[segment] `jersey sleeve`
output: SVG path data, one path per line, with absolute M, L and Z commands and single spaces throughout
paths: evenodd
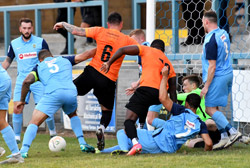
M 172 116 L 178 115 L 184 112 L 185 112 L 185 107 L 181 105 L 175 103 L 174 102 L 170 113 L 174 115 Z
M 39 79 L 38 70 L 37 72 L 38 65 L 37 65 L 31 70 L 33 71 L 29 72 L 35 76 L 35 81 L 38 81 Z
M 155 118 L 152 123 L 152 126 L 157 127 L 155 128 L 159 128 L 162 127 L 165 123 L 165 121 L 161 119 L 157 118 Z
M 42 44 L 42 49 L 46 49 L 49 50 L 49 47 L 46 41 L 43 39 Z
M 200 127 L 200 133 L 198 134 L 208 134 L 208 132 L 206 124 L 200 119 L 199 120 L 201 124 Z
M 191 93 L 179 93 L 181 94 L 177 94 L 177 100 L 180 101 L 185 101 L 187 96 Z
M 12 44 L 10 44 L 8 50 L 7 56 L 12 60 L 15 58 L 15 54 L 13 49 Z
M 97 34 L 101 31 L 101 27 L 93 27 L 89 28 L 85 28 L 86 33 L 86 37 L 90 37 L 91 38 L 96 39 Z
M 215 34 L 213 34 L 208 43 L 207 42 L 205 46 L 206 58 L 208 60 L 217 60 L 217 43 L 215 38 Z
M 168 60 L 168 64 L 170 67 L 170 69 L 169 76 L 167 77 L 171 78 L 176 77 L 176 74 L 173 66 L 171 62 Z
M 76 65 L 75 60 L 75 55 L 71 56 L 63 56 L 63 58 L 68 59 L 72 65 L 72 66 L 75 65 Z

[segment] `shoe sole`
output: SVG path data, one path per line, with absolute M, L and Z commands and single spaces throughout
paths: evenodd
M 233 139 L 232 141 L 230 140 L 231 142 L 228 146 L 227 143 L 224 147 L 225 149 L 230 147 L 231 146 L 238 140 L 243 136 L 242 135 L 238 136 L 238 137 Z
M 105 145 L 104 133 L 103 135 L 102 131 L 97 130 L 96 134 L 98 142 L 97 143 L 97 147 L 99 151 L 100 149 L 100 151 L 104 149 Z M 102 138 L 99 138 L 100 137 Z
M 142 150 L 141 148 L 137 148 L 134 154 L 129 153 L 126 155 L 131 156 L 138 154 L 140 154 Z

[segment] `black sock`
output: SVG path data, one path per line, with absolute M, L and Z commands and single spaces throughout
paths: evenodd
M 135 121 L 128 119 L 127 120 L 126 119 L 124 123 L 125 129 L 125 131 L 128 137 L 132 140 L 133 138 L 137 138 L 137 133 L 135 125 Z
M 112 114 L 112 110 L 103 110 L 102 112 L 102 116 L 100 122 L 101 125 L 104 125 L 105 128 L 108 126 L 111 120 Z

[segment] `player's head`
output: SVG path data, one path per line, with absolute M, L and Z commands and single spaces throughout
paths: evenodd
M 210 11 L 205 12 L 202 19 L 203 26 L 206 33 L 210 32 L 210 29 L 214 27 L 217 27 L 217 15 L 215 11 L 210 10 Z
M 165 52 L 165 46 L 164 42 L 160 39 L 156 39 L 151 43 L 151 47 L 156 48 L 162 51 L 163 52 Z
M 33 31 L 33 24 L 31 19 L 27 18 L 21 18 L 19 21 L 19 30 L 22 35 L 23 39 L 25 40 L 29 40 Z
M 46 49 L 44 49 L 40 50 L 40 52 L 38 54 L 38 58 L 41 63 L 45 58 L 49 57 L 53 57 L 53 56 L 50 51 Z
M 108 28 L 113 27 L 114 27 L 114 26 L 119 28 L 121 31 L 123 24 L 122 18 L 120 14 L 116 12 L 113 12 L 109 14 L 108 19 L 108 23 L 107 21 L 108 27 Z
M 186 93 L 188 93 L 196 89 L 200 86 L 201 81 L 199 77 L 196 75 L 191 75 L 187 76 L 182 79 L 183 85 L 183 91 Z
M 145 38 L 146 40 L 145 35 L 145 34 L 143 30 L 141 29 L 136 29 L 132 31 L 131 31 L 129 35 L 129 36 L 135 40 L 140 44 L 146 41 Z
M 201 99 L 199 95 L 194 93 L 192 93 L 188 95 L 186 99 L 185 107 L 190 109 L 194 112 L 196 112 L 196 110 L 199 106 L 200 108 L 200 105 Z

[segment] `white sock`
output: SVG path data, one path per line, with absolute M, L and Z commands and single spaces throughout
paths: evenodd
M 100 129 L 101 127 L 103 134 L 105 130 L 105 129 L 104 125 L 100 125 L 98 129 Z
M 236 134 L 237 132 L 237 131 L 233 126 L 229 131 L 230 134 L 233 135 L 231 134 Z
M 221 139 L 229 138 L 228 137 L 228 136 L 227 132 L 223 132 L 222 134 L 221 132 Z
M 49 130 L 50 136 L 55 136 L 57 134 L 56 131 L 57 130 Z
M 132 141 L 133 145 L 139 144 L 138 143 L 138 139 L 137 138 L 133 138 Z
M 15 139 L 20 141 L 20 136 L 15 136 Z

